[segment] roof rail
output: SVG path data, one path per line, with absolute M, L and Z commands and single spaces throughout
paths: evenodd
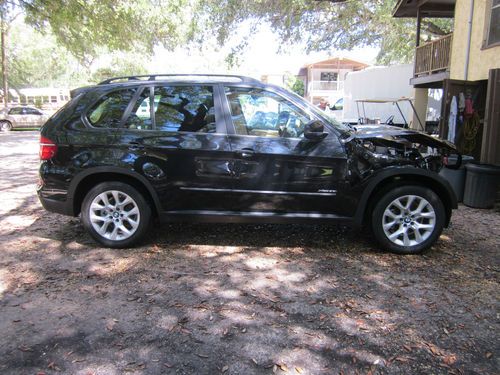
M 256 79 L 249 77 L 237 75 L 210 74 L 151 74 L 149 75 L 136 75 L 115 77 L 107 79 L 99 83 L 99 85 L 109 84 L 115 81 L 153 81 L 157 80 L 157 77 L 202 77 L 225 78 L 231 78 L 238 79 L 242 82 L 246 82 L 250 83 L 261 82 Z

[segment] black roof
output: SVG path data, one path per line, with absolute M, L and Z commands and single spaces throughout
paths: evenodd
M 274 87 L 280 89 L 274 85 L 264 83 L 256 79 L 250 77 L 238 75 L 208 74 L 150 74 L 146 75 L 137 75 L 114 77 L 105 80 L 96 85 L 87 86 L 74 89 L 69 92 L 72 99 L 80 94 L 100 88 L 107 89 L 110 87 L 123 87 L 141 85 L 148 85 L 154 82 L 183 83 L 208 84 L 250 84 L 254 86 L 262 88 L 267 87 Z

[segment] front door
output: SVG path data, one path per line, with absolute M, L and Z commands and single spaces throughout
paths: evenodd
M 9 117 L 15 128 L 24 127 L 26 124 L 26 119 L 25 108 L 19 107 L 15 107 L 9 110 Z
M 226 87 L 227 108 L 234 128 L 230 132 L 229 139 L 233 152 L 234 174 L 234 189 L 231 197 L 235 210 L 266 213 L 273 212 L 287 214 L 296 214 L 313 217 L 317 215 L 328 214 L 344 215 L 345 203 L 339 204 L 337 197 L 338 186 L 346 177 L 346 160 L 343 148 L 336 135 L 332 130 L 323 141 L 309 141 L 303 137 L 304 126 L 314 118 L 286 98 L 277 93 L 260 89 L 241 87 Z
M 27 107 L 28 108 L 24 108 L 25 114 L 25 126 L 28 127 L 33 128 L 37 128 L 43 125 L 45 117 L 44 117 L 43 113 L 36 109 Z

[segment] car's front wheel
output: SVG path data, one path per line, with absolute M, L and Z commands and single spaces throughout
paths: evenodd
M 372 229 L 376 238 L 384 248 L 399 254 L 414 254 L 422 252 L 431 246 L 439 237 L 443 229 L 445 221 L 445 210 L 442 202 L 438 196 L 430 189 L 420 186 L 409 185 L 396 188 L 383 195 L 377 203 L 372 213 Z
M 97 185 L 89 191 L 83 201 L 81 213 L 84 226 L 94 239 L 100 243 L 108 247 L 117 248 L 129 247 L 137 243 L 144 235 L 147 231 L 151 215 L 151 211 L 150 207 L 145 199 L 136 189 L 129 185 L 121 182 L 105 182 Z

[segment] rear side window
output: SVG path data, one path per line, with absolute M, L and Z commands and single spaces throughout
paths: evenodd
M 182 131 L 185 132 L 201 132 L 212 133 L 216 131 L 216 124 L 214 108 L 213 89 L 211 86 L 202 86 L 195 85 L 191 86 L 165 86 L 155 87 L 153 96 L 154 106 L 155 126 L 156 130 L 172 132 Z
M 88 113 L 88 119 L 92 126 L 100 128 L 118 128 L 123 115 L 128 105 L 132 99 L 136 90 L 135 88 L 133 89 L 127 89 L 111 92 L 102 97 L 92 108 Z
M 16 107 L 17 108 L 12 108 L 9 112 L 10 115 L 18 115 L 22 114 L 22 108 Z

